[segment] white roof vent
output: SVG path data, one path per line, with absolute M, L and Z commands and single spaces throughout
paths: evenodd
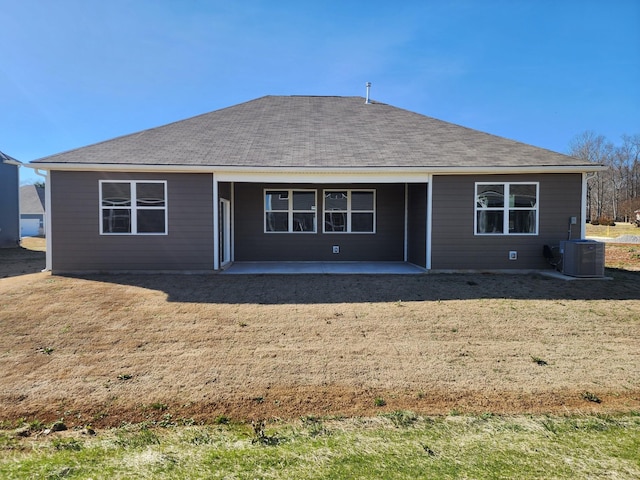
M 369 104 L 371 103 L 370 98 L 370 94 L 371 82 L 366 82 L 366 95 L 365 104 Z

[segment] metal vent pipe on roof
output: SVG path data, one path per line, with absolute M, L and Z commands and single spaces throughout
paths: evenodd
M 371 103 L 370 98 L 370 94 L 371 82 L 366 82 L 366 95 L 365 104 L 369 104 Z

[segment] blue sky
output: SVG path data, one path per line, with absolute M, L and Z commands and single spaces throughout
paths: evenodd
M 372 82 L 371 98 L 439 119 L 565 153 L 573 136 L 590 129 L 616 143 L 622 134 L 640 134 L 640 0 L 490 0 L 352 1 L 224 0 L 0 0 L 1 37 L 0 44 L 0 150 L 23 162 L 204 113 L 267 95 L 365 95 L 365 82 Z M 22 167 L 22 182 L 39 180 Z

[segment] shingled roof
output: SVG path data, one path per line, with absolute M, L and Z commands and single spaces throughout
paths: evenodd
M 0 163 L 4 163 L 16 165 L 22 164 L 19 161 L 5 154 L 1 151 L 0 152 Z
M 45 214 L 45 191 L 43 187 L 35 185 L 28 185 L 20 187 L 20 214 Z
M 37 164 L 92 165 L 132 165 L 281 168 L 404 168 L 533 167 L 594 167 L 590 163 L 558 153 L 460 126 L 378 102 L 366 103 L 363 97 L 265 96 L 254 100 L 180 121 L 36 160 Z

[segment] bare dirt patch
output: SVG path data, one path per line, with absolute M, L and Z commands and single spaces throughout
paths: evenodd
M 640 410 L 640 273 L 608 268 L 612 281 L 562 281 L 534 275 L 497 275 L 467 274 L 402 276 L 263 275 L 249 276 L 104 275 L 80 278 L 34 274 L 0 279 L 0 418 L 11 421 L 23 417 L 49 421 L 62 418 L 70 425 L 117 426 L 124 421 L 192 419 L 212 422 L 219 414 L 238 419 L 299 417 L 305 415 L 368 415 L 402 409 L 428 414 L 459 412 L 532 413 L 606 412 Z
M 617 244 L 607 243 L 605 247 L 606 261 L 607 266 L 613 268 L 623 269 L 636 271 L 640 271 L 640 244 L 629 244 L 615 243 Z

